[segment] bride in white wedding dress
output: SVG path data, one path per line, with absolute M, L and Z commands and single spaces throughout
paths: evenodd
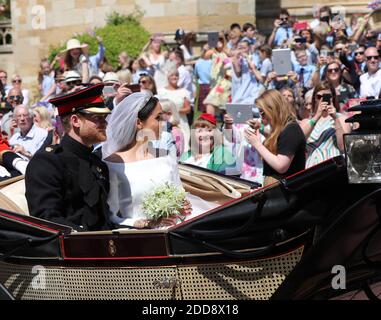
M 114 110 L 107 120 L 107 140 L 102 147 L 103 158 L 109 169 L 110 181 L 110 189 L 108 201 L 111 213 L 111 219 L 114 223 L 135 228 L 144 228 L 149 226 L 151 222 L 141 210 L 142 198 L 156 187 L 166 182 L 181 186 L 176 156 L 170 154 L 162 157 L 156 157 L 150 153 L 150 142 L 160 139 L 160 124 L 163 112 L 158 99 L 147 93 L 134 93 L 124 99 Z M 195 196 L 188 195 L 184 208 L 188 219 L 214 208 L 216 204 L 207 202 Z M 162 223 L 174 224 L 176 219 L 167 219 Z

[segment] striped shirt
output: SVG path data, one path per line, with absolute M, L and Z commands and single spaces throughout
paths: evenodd
M 322 116 L 316 124 L 307 141 L 307 155 L 306 168 L 313 166 L 322 162 L 326 160 L 337 156 L 341 154 L 337 144 L 336 134 L 335 127 L 335 123 L 334 119 L 330 116 L 323 118 Z M 337 112 L 337 117 L 341 117 L 341 114 Z

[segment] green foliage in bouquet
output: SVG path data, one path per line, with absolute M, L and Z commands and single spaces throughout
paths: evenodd
M 105 26 L 100 28 L 96 28 L 90 32 L 79 34 L 75 34 L 72 38 L 76 38 L 82 42 L 80 43 L 87 43 L 89 46 L 89 55 L 93 55 L 97 53 L 98 49 L 98 44 L 95 35 L 103 38 L 103 43 L 106 49 L 105 55 L 109 62 L 113 67 L 117 67 L 118 63 L 118 56 L 122 51 L 126 51 L 129 56 L 135 58 L 139 56 L 143 47 L 148 41 L 150 36 L 149 32 L 142 27 L 139 21 L 141 17 L 141 12 L 128 15 L 124 15 L 114 12 L 106 17 L 108 24 Z M 49 61 L 52 61 L 56 55 L 66 48 L 66 41 L 70 39 L 66 39 L 60 46 L 51 46 L 49 50 Z
M 186 193 L 184 189 L 167 182 L 162 185 L 156 187 L 148 194 L 143 198 L 142 207 L 143 212 L 147 215 L 150 219 L 157 220 L 161 218 L 166 218 L 172 215 L 180 215 L 182 209 L 183 209 Z

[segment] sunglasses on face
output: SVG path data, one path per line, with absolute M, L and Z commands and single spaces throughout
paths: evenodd
M 150 83 L 146 80 L 141 80 L 140 79 L 139 84 L 143 84 L 144 85 Z
M 341 70 L 338 68 L 330 68 L 332 69 L 327 69 L 327 72 L 330 73 L 337 73 Z
M 332 98 L 332 95 L 329 94 L 323 94 L 316 94 L 316 98 L 319 100 L 320 100 L 324 97 L 323 96 L 327 95 L 325 96 L 329 97 L 327 96 L 329 95 L 330 98 Z
M 260 109 L 259 108 L 259 112 L 261 117 L 265 116 L 265 114 L 264 110 Z
M 20 83 L 23 81 L 21 80 L 13 80 L 12 83 Z
M 380 59 L 379 58 L 378 54 L 377 56 L 366 56 L 366 59 L 369 61 L 373 60 L 372 59 L 376 60 Z
M 82 81 L 78 80 L 76 81 L 72 81 L 66 82 L 67 86 L 70 86 L 81 85 Z
M 16 96 L 10 96 L 9 99 L 12 100 L 21 100 L 22 98 L 23 97 L 18 95 Z
M 364 51 L 358 51 L 360 52 L 355 52 L 354 55 L 356 56 L 365 54 L 364 53 Z
M 282 21 L 287 21 L 288 19 L 288 17 L 284 17 L 279 19 Z

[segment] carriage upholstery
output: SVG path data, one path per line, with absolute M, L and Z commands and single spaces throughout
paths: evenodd
M 235 181 L 230 178 L 227 178 L 220 175 L 189 166 L 180 165 L 180 174 L 185 190 L 206 200 L 221 204 L 240 197 L 244 194 L 250 192 L 251 188 L 256 185 L 250 182 L 245 183 L 240 180 Z M 22 214 L 29 215 L 27 201 L 25 195 L 25 181 L 23 176 L 17 176 L 19 177 L 9 179 L 0 183 L 0 208 L 13 212 Z
M 27 202 L 25 195 L 25 181 L 22 176 L 20 176 L 15 178 L 4 181 L 0 187 L 0 208 L 13 212 L 26 215 L 29 215 L 28 207 Z

